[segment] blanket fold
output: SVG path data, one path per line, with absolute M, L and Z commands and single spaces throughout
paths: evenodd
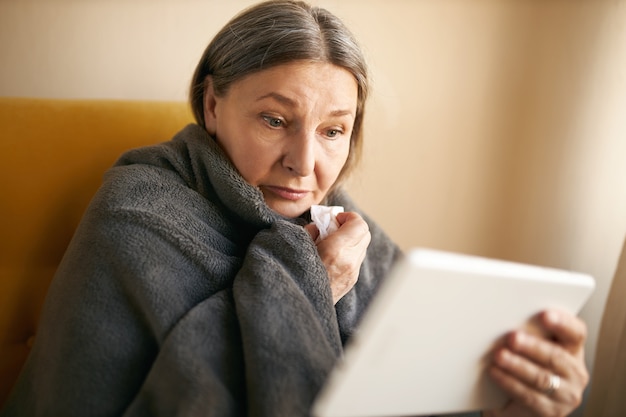
M 330 289 L 324 268 L 311 239 L 303 228 L 279 220 L 268 230 L 261 231 L 252 242 L 243 265 L 235 280 L 233 291 L 242 335 L 250 416 L 282 415 L 287 416 L 305 415 L 313 402 L 315 393 L 320 389 L 328 373 L 341 352 L 341 341 Z

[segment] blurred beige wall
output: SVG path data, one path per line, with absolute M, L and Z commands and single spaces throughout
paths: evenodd
M 362 169 L 350 184 L 354 197 L 403 248 L 426 246 L 579 270 L 595 275 L 598 289 L 581 314 L 590 326 L 587 360 L 592 365 L 599 322 L 626 230 L 626 13 L 623 0 L 576 1 L 424 0 L 315 0 L 343 17 L 361 41 L 371 65 L 374 87 L 366 121 L 366 147 Z M 15 96 L 184 100 L 192 70 L 208 41 L 233 14 L 253 1 L 175 0 L 0 0 L 0 96 Z

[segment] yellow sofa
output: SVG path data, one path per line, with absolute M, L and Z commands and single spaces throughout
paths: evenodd
M 62 100 L 15 98 L 0 98 L 0 229 L 2 236 L 0 240 L 0 409 L 25 359 L 36 332 L 39 313 L 50 281 L 87 204 L 99 185 L 102 175 L 124 150 L 167 140 L 192 119 L 188 104 L 181 102 L 115 101 L 109 100 Z

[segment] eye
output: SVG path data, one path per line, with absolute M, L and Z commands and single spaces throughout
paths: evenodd
M 262 116 L 262 117 L 267 124 L 268 125 L 273 128 L 279 128 L 284 126 L 284 121 L 281 119 L 276 117 L 268 116 Z
M 342 134 L 343 132 L 342 130 L 338 129 L 328 129 L 326 132 L 326 136 L 329 138 L 335 138 Z

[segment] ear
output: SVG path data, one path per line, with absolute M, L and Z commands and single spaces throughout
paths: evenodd
M 203 100 L 204 118 L 205 127 L 208 132 L 211 136 L 215 136 L 217 127 L 216 112 L 216 106 L 217 102 L 213 86 L 212 76 L 207 76 L 204 83 L 205 85 Z

